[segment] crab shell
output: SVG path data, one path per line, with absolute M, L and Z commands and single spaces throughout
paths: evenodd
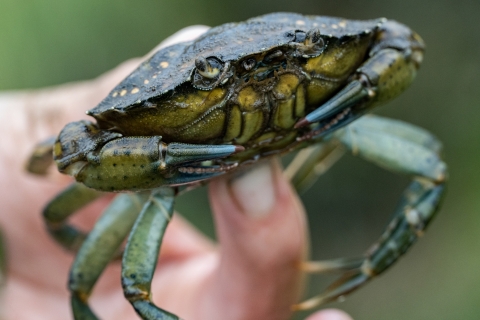
M 348 78 L 365 59 L 371 47 L 377 30 L 386 20 L 382 19 L 359 21 L 336 18 L 285 13 L 275 13 L 251 19 L 241 23 L 230 23 L 213 28 L 196 40 L 177 44 L 160 50 L 113 89 L 109 95 L 96 107 L 86 113 L 96 118 L 100 129 L 110 129 L 126 136 L 162 136 L 163 142 L 176 142 L 214 144 L 229 142 L 242 145 L 252 143 L 264 134 L 276 135 L 288 133 L 298 119 L 327 100 L 346 83 Z M 199 59 L 206 59 L 221 65 L 220 78 L 218 82 L 194 84 L 198 74 L 195 61 Z M 322 46 L 310 52 L 297 42 L 298 32 L 306 33 L 310 30 L 319 30 Z M 276 54 L 280 50 L 284 64 L 261 64 L 265 59 Z M 257 65 L 255 73 L 249 74 L 245 68 L 249 61 Z M 260 70 L 264 70 L 269 75 L 259 76 Z

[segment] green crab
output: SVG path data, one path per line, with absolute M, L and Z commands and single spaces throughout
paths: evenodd
M 114 88 L 100 104 L 87 112 L 96 122 L 80 121 L 67 124 L 55 140 L 39 145 L 30 160 L 29 171 L 44 174 L 51 161 L 51 153 L 60 172 L 73 176 L 77 182 L 61 193 L 46 206 L 44 214 L 49 232 L 64 247 L 78 252 L 71 270 L 69 283 L 73 312 L 76 319 L 98 319 L 88 305 L 88 297 L 96 281 L 109 262 L 117 258 L 122 258 L 122 284 L 125 296 L 142 319 L 178 319 L 178 317 L 154 305 L 150 297 L 150 286 L 164 232 L 172 216 L 175 196 L 221 175 L 248 168 L 253 164 L 267 158 L 302 149 L 286 171 L 295 186 L 303 190 L 319 175 L 319 166 L 330 165 L 344 148 L 387 169 L 411 176 L 413 181 L 404 193 L 392 220 L 381 237 L 362 258 L 302 263 L 301 267 L 308 272 L 341 272 L 342 276 L 319 296 L 293 306 L 295 310 L 307 309 L 335 300 L 356 289 L 387 269 L 415 243 L 435 215 L 444 192 L 447 169 L 440 156 L 441 144 L 434 136 L 424 130 L 405 123 L 365 114 L 374 107 L 395 97 L 410 85 L 423 58 L 424 43 L 418 35 L 402 24 L 384 19 L 361 21 L 286 13 L 276 13 L 213 28 L 196 40 L 170 46 L 157 52 Z M 67 217 L 107 192 L 125 192 L 116 197 L 88 235 L 67 224 Z M 128 234 L 125 249 L 120 248 Z M 137 212 L 139 202 L 143 208 Z

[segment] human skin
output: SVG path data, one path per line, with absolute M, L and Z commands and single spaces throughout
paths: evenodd
M 166 233 L 152 286 L 153 299 L 155 303 L 187 320 L 243 320 L 258 319 L 281 320 L 291 318 L 290 306 L 301 299 L 304 277 L 296 265 L 307 256 L 308 241 L 305 212 L 296 194 L 284 176 L 278 162 L 273 160 L 252 168 L 249 172 L 239 176 L 219 178 L 209 184 L 209 193 L 219 244 L 213 243 L 177 214 L 172 221 Z M 37 142 L 57 134 L 66 123 L 86 117 L 84 111 L 96 105 L 113 87 L 139 64 L 140 59 L 132 59 L 94 80 L 69 84 L 40 90 L 0 93 L 0 202 L 0 221 L 8 251 L 8 278 L 3 294 L 3 311 L 5 319 L 71 319 L 69 296 L 66 284 L 73 256 L 55 243 L 46 232 L 40 211 L 52 197 L 72 182 L 71 178 L 52 170 L 47 177 L 38 177 L 25 173 L 25 162 Z M 139 319 L 123 296 L 120 284 L 120 265 L 112 262 L 95 287 L 89 304 L 102 319 Z M 112 198 L 107 196 L 81 210 L 70 220 L 84 230 L 91 228 L 99 214 Z M 206 31 L 206 27 L 192 27 L 183 30 L 163 42 L 161 46 L 191 39 Z M 340 311 L 329 309 L 316 312 L 307 320 L 347 320 L 352 318 Z

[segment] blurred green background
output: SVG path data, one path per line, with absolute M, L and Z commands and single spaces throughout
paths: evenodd
M 354 319 L 480 319 L 480 88 L 480 29 L 478 25 L 480 0 L 423 0 L 383 1 L 346 0 L 330 1 L 320 0 L 270 1 L 193 0 L 162 1 L 158 0 L 76 1 L 0 0 L 0 90 L 35 88 L 95 77 L 129 58 L 143 55 L 166 37 L 183 27 L 194 24 L 218 25 L 225 22 L 238 21 L 269 12 L 286 11 L 360 19 L 384 16 L 407 24 L 421 35 L 428 45 L 424 64 L 413 86 L 399 98 L 376 112 L 380 114 L 404 120 L 426 128 L 434 133 L 444 142 L 446 159 L 450 166 L 450 184 L 443 208 L 423 239 L 392 269 L 341 303 L 332 304 L 354 315 Z M 313 258 L 320 259 L 358 255 L 377 239 L 388 220 L 402 189 L 409 183 L 406 178 L 397 176 L 351 156 L 346 156 L 302 197 L 309 213 Z M 203 230 L 213 237 L 213 228 L 205 192 L 203 188 L 185 196 L 192 201 L 179 201 L 179 210 Z M 311 278 L 310 294 L 317 293 L 329 278 Z M 295 318 L 303 319 L 306 313 Z

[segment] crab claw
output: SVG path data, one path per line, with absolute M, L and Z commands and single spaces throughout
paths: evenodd
M 169 143 L 166 149 L 165 163 L 168 165 L 179 165 L 189 163 L 216 159 L 226 157 L 232 154 L 245 150 L 244 146 L 236 145 L 210 145 L 175 143 Z
M 359 103 L 367 97 L 373 97 L 375 94 L 373 90 L 367 85 L 367 81 L 358 80 L 354 80 L 323 105 L 299 120 L 294 126 L 296 129 L 310 124 L 324 120 L 334 115 L 342 112 L 343 110 Z

